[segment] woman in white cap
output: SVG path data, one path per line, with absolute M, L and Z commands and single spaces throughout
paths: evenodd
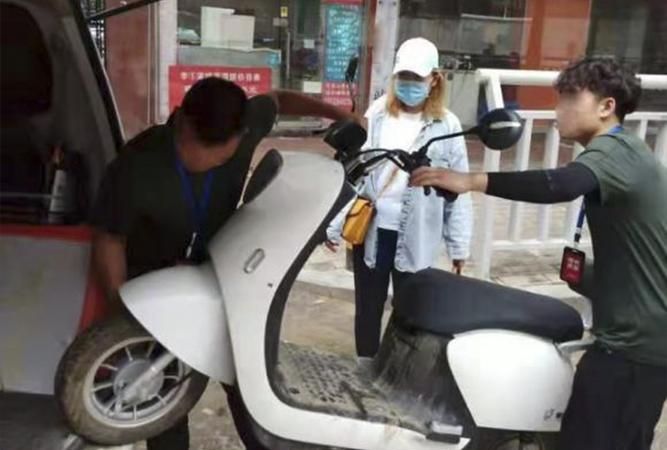
M 440 240 L 444 239 L 454 270 L 460 273 L 468 256 L 472 225 L 472 208 L 468 195 L 450 203 L 432 193 L 427 196 L 422 189 L 408 187 L 408 174 L 399 170 L 390 162 L 369 173 L 358 187 L 359 195 L 372 201 L 377 212 L 367 232 L 364 244 L 354 247 L 354 270 L 356 309 L 355 326 L 356 350 L 359 357 L 373 357 L 379 349 L 382 316 L 391 277 L 395 290 L 406 275 L 433 266 L 436 261 Z M 402 149 L 408 151 L 416 151 L 431 138 L 462 130 L 458 118 L 444 107 L 445 79 L 439 69 L 438 51 L 434 44 L 422 37 L 405 41 L 398 50 L 392 79 L 387 94 L 374 102 L 365 114 L 368 124 L 368 139 L 364 148 Z M 467 152 L 464 139 L 460 137 L 434 143 L 428 153 L 433 165 L 468 172 Z M 341 241 L 341 231 L 349 210 L 349 206 L 336 217 L 327 230 L 327 247 L 335 252 Z

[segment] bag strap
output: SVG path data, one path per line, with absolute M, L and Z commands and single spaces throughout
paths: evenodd
M 381 189 L 376 197 L 376 201 L 384 195 L 394 180 L 399 170 L 399 166 L 395 166 L 394 170 L 387 181 L 383 188 Z M 417 143 L 424 130 L 428 124 L 423 124 L 413 143 L 410 145 L 409 149 L 414 148 L 416 143 Z M 390 165 L 394 163 L 388 162 Z M 378 130 L 373 130 L 376 132 Z
M 376 201 L 384 195 L 394 180 L 399 171 L 399 167 L 395 166 L 387 181 L 376 197 Z M 388 163 L 393 165 L 392 161 Z

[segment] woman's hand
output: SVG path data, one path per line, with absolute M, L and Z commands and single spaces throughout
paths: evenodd
M 482 173 L 463 173 L 441 168 L 433 167 L 422 167 L 411 173 L 410 186 L 430 186 L 438 188 L 458 194 L 463 194 L 472 191 L 479 191 L 483 192 L 486 190 L 488 179 L 487 175 Z
M 458 275 L 461 275 L 466 262 L 465 260 L 459 259 L 454 259 L 452 262 L 452 271 Z
M 340 244 L 330 240 L 326 240 L 324 244 L 328 250 L 329 250 L 334 253 L 338 252 L 339 245 Z

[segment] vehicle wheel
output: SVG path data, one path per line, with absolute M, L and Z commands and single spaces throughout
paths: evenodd
M 465 450 L 556 450 L 558 433 L 533 433 L 513 431 L 497 430 L 479 429 L 476 435 Z
M 191 410 L 204 392 L 209 379 L 174 358 L 168 366 L 145 382 L 134 396 L 123 399 L 119 394 L 142 373 L 167 352 L 142 326 L 130 317 L 123 316 L 114 318 L 94 326 L 76 338 L 66 352 L 59 365 L 55 381 L 55 389 L 57 401 L 72 431 L 92 442 L 105 445 L 124 445 L 155 436 L 173 426 Z

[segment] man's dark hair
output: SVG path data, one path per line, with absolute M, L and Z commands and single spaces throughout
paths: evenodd
M 618 63 L 615 59 L 606 57 L 586 57 L 570 64 L 560 73 L 554 84 L 555 89 L 560 93 L 575 93 L 586 89 L 601 98 L 610 97 L 614 98 L 616 102 L 615 113 L 621 122 L 626 115 L 636 110 L 641 94 L 640 80 L 636 76 L 634 71 Z
M 224 144 L 232 137 L 244 131 L 244 121 L 247 99 L 245 92 L 236 84 L 219 78 L 211 77 L 200 80 L 194 84 L 186 94 L 181 105 L 180 112 L 185 120 L 192 129 L 200 142 L 206 145 Z

